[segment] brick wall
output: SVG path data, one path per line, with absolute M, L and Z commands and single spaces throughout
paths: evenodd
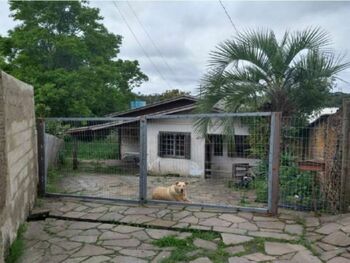
M 342 147 L 342 118 L 343 112 L 341 108 L 334 114 L 330 115 L 327 121 L 327 125 L 325 130 L 326 134 L 325 147 L 324 153 L 325 167 L 325 171 L 324 176 L 321 180 L 322 185 L 326 195 L 330 208 L 330 210 L 334 212 L 338 211 L 340 204 L 341 182 L 341 176 L 342 154 L 341 155 Z
M 29 85 L 20 81 L 5 73 L 0 71 L 0 262 L 2 262 L 5 253 L 12 242 L 16 237 L 16 233 L 20 224 L 24 222 L 34 204 L 38 179 L 37 172 L 37 151 L 35 122 L 34 105 L 33 88 Z

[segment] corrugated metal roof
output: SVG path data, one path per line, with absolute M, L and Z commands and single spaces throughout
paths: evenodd
M 328 116 L 333 114 L 337 112 L 339 108 L 337 107 L 326 107 L 328 108 L 324 108 L 318 111 L 314 111 L 309 117 L 309 123 L 311 124 L 316 121 L 323 116 Z

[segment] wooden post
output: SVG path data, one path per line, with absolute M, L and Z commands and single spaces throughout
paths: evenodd
M 37 141 L 38 161 L 38 174 L 39 178 L 38 191 L 39 196 L 42 197 L 45 195 L 46 191 L 46 180 L 45 149 L 45 120 L 43 119 L 38 119 L 37 122 Z
M 350 203 L 350 144 L 350 99 L 343 99 L 343 106 L 342 129 L 342 158 L 341 181 L 341 194 L 340 199 L 342 212 L 346 213 L 349 209 Z
M 78 151 L 78 145 L 77 138 L 73 137 L 73 143 L 72 156 L 73 154 L 72 158 L 72 162 L 73 170 L 77 170 L 78 168 L 78 159 L 77 155 Z
M 268 172 L 269 170 L 268 177 L 268 212 L 273 215 L 277 215 L 278 210 L 279 194 L 279 177 L 280 155 L 281 129 L 282 112 L 276 112 L 271 115 L 270 137 L 269 162 Z

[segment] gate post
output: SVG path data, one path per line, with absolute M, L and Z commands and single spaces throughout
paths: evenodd
M 341 179 L 341 196 L 340 194 L 341 211 L 345 213 L 348 211 L 350 203 L 350 144 L 349 146 L 350 140 L 350 99 L 344 99 L 343 102 L 342 130 L 342 156 Z
M 38 162 L 38 174 L 39 178 L 38 189 L 38 194 L 41 198 L 42 197 L 46 194 L 46 168 L 45 161 L 46 163 L 45 156 L 45 120 L 41 118 L 37 120 L 37 142 Z
M 273 215 L 277 215 L 278 210 L 279 192 L 279 177 L 280 155 L 281 129 L 282 112 L 273 112 L 271 115 L 270 138 L 269 143 L 269 154 L 268 177 L 268 212 Z
M 139 200 L 141 204 L 145 203 L 147 199 L 147 121 L 145 116 L 142 116 L 140 120 L 140 167 L 139 188 Z

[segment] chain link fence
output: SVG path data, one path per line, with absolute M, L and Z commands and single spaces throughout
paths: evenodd
M 139 184 L 139 163 L 140 157 L 139 134 L 140 133 L 139 122 L 137 119 L 87 119 L 48 119 L 45 123 L 45 137 L 47 180 L 47 184 L 46 191 L 50 193 L 58 193 L 96 197 L 130 199 L 138 200 Z
M 78 196 L 100 197 L 114 199 L 152 201 L 158 202 L 167 201 L 189 202 L 195 204 L 225 207 L 250 208 L 261 211 L 271 211 L 274 200 L 278 200 L 278 207 L 307 211 L 338 212 L 341 206 L 342 134 L 342 112 L 335 114 L 322 116 L 316 119 L 285 117 L 278 119 L 269 113 L 161 115 L 138 118 L 54 118 L 45 120 L 46 192 Z M 163 197 L 155 194 L 160 189 L 167 191 Z

